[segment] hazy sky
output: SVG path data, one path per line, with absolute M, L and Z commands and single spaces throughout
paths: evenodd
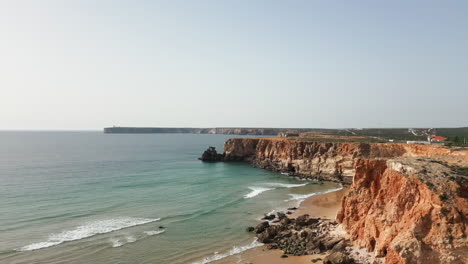
M 129 1 L 46 1 L 0 0 L 0 129 L 100 129 L 106 126 L 178 126 L 204 127 L 227 126 L 262 127 L 439 127 L 468 126 L 468 1 L 392 1 L 257 1 L 253 0 L 229 1 Z

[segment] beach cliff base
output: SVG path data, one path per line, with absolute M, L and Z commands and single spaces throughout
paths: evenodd
M 277 260 L 278 253 L 259 253 L 256 257 L 247 257 L 249 253 L 230 259 L 218 263 L 260 263 L 269 254 L 273 257 L 266 263 L 301 263 L 303 258 L 314 263 L 321 263 L 315 256 L 297 258 L 291 256 L 303 256 L 333 252 L 325 258 L 321 258 L 325 263 L 338 264 L 427 264 L 461 264 L 468 263 L 467 219 L 468 197 L 468 150 L 463 148 L 450 148 L 442 146 L 380 143 L 344 142 L 316 142 L 300 139 L 292 141 L 279 138 L 229 139 L 224 146 L 223 161 L 246 161 L 259 168 L 286 173 L 292 176 L 310 179 L 339 182 L 349 187 L 349 191 L 338 200 L 335 210 L 330 209 L 328 220 L 324 220 L 323 206 L 331 201 L 310 201 L 332 195 L 322 195 L 311 198 L 295 213 L 270 215 L 255 228 L 248 228 L 257 235 L 258 241 L 269 246 L 255 250 L 280 249 L 284 252 Z
M 328 254 L 328 253 L 299 256 L 288 255 L 284 258 L 284 251 L 277 249 L 267 249 L 268 245 L 264 245 L 253 249 L 217 261 L 212 263 L 221 264 L 237 263 L 246 264 L 295 264 L 312 263 L 321 264 Z M 295 218 L 307 213 L 312 218 L 316 217 L 318 218 L 334 220 L 340 208 L 342 199 L 349 189 L 340 189 L 342 190 L 323 194 L 319 194 L 308 198 L 301 203 L 300 207 L 291 214 L 288 218 Z M 315 260 L 317 262 L 311 262 Z

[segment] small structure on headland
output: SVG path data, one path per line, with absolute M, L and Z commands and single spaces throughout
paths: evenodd
M 280 132 L 279 134 L 278 132 L 278 137 L 298 137 L 300 136 L 299 133 L 285 132 Z
M 428 145 L 432 144 L 437 145 L 444 145 L 444 143 L 443 143 L 446 139 L 445 137 L 432 135 L 427 137 L 427 141 L 407 141 L 407 144 L 419 144 Z
M 428 141 L 433 142 L 442 142 L 446 140 L 446 138 L 441 136 L 429 136 L 428 139 Z

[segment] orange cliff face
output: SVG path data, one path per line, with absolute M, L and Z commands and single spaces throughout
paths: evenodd
M 383 258 L 387 264 L 412 263 L 467 263 L 468 247 L 466 233 L 468 212 L 467 189 L 467 181 L 465 177 L 455 174 L 449 167 L 429 159 L 401 158 L 386 160 L 359 160 L 356 164 L 356 174 L 350 190 L 343 200 L 337 219 L 351 236 L 356 245 L 375 253 L 375 256 Z
M 455 151 L 442 146 L 382 143 L 330 142 L 316 142 L 284 139 L 280 138 L 236 138 L 228 140 L 225 144 L 224 160 L 243 160 L 251 162 L 254 166 L 275 171 L 282 171 L 303 177 L 352 183 L 349 191 L 342 201 L 342 205 L 337 218 L 356 246 L 364 248 L 375 256 L 374 263 L 401 264 L 405 263 L 438 264 L 450 263 L 455 264 L 468 263 L 468 247 L 466 234 L 468 214 L 468 177 L 461 175 L 453 165 L 468 167 L 468 150 Z
M 375 158 L 390 158 L 404 156 L 416 156 L 429 157 L 445 155 L 451 155 L 452 151 L 447 148 L 439 146 L 383 143 L 334 142 L 318 142 L 294 140 L 290 140 L 282 138 L 235 138 L 227 140 L 224 145 L 225 157 L 225 161 L 238 161 L 242 160 L 249 161 L 256 167 L 277 171 L 285 172 L 302 177 L 339 182 L 351 183 L 355 172 L 355 162 L 359 159 L 364 158 L 368 159 Z M 467 157 L 468 150 L 463 154 Z

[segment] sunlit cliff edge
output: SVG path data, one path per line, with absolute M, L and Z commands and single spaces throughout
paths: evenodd
M 233 138 L 225 142 L 222 161 L 248 161 L 255 167 L 287 173 L 298 177 L 339 182 L 350 185 L 349 193 L 343 198 L 341 208 L 337 216 L 337 220 L 345 231 L 355 248 L 365 249 L 371 257 L 359 259 L 349 248 L 348 253 L 354 256 L 358 263 L 468 263 L 468 246 L 466 234 L 468 210 L 468 181 L 467 177 L 468 151 L 453 149 L 441 146 L 382 143 L 340 142 L 320 142 L 293 140 L 278 138 Z

